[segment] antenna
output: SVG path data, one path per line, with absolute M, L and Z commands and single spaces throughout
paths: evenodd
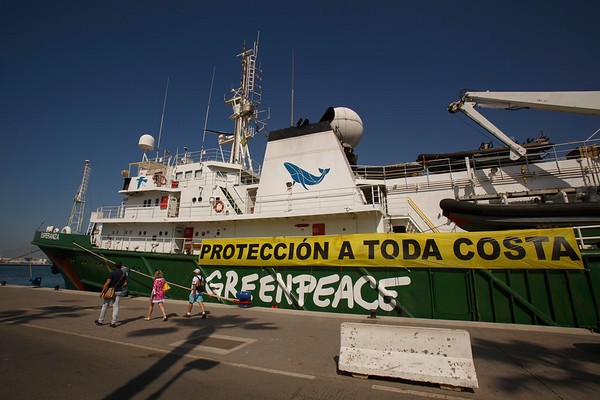
M 90 161 L 85 159 L 85 164 L 81 183 L 74 199 L 73 205 L 67 226 L 68 226 L 75 232 L 80 233 L 83 220 L 84 212 L 85 197 L 90 177 Z M 75 227 L 71 226 L 75 224 Z
M 158 156 L 158 151 L 160 147 L 161 138 L 163 125 L 164 118 L 166 106 L 168 92 L 169 82 L 169 78 L 168 76 L 167 80 L 164 99 L 163 103 L 163 107 L 162 111 L 160 124 L 159 131 L 158 143 L 156 148 L 157 150 L 157 158 Z
M 230 118 L 234 124 L 234 132 L 230 135 L 219 135 L 219 146 L 231 143 L 232 147 L 229 162 L 241 165 L 252 171 L 252 161 L 247 143 L 248 140 L 254 137 L 255 133 L 265 130 L 266 122 L 258 117 L 263 111 L 257 110 L 261 102 L 262 93 L 260 73 L 260 67 L 256 63 L 258 54 L 259 32 L 252 48 L 248 48 L 244 45 L 242 52 L 237 56 L 241 58 L 242 74 L 240 85 L 237 89 L 232 90 L 233 96 L 225 102 L 232 107 L 233 112 Z
M 215 72 L 216 68 L 214 66 L 213 68 L 213 72 L 211 82 L 207 107 L 204 126 L 203 131 L 202 141 L 201 148 L 200 161 L 202 161 L 204 150 L 205 138 L 207 130 L 207 124 L 209 113 L 211 101 Z
M 292 66 L 291 87 L 291 113 L 290 126 L 294 126 L 294 63 L 295 65 L 294 56 L 294 49 L 292 46 Z

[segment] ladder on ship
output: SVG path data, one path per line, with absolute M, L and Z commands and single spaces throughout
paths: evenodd
M 242 214 L 242 210 L 240 209 L 229 191 L 226 187 L 221 186 L 220 188 L 223 193 L 231 206 L 232 206 L 236 214 Z

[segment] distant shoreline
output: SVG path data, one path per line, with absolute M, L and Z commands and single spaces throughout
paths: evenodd
M 2 260 L 1 262 L 0 260 L 0 266 L 30 266 L 28 265 L 35 266 L 51 266 L 52 264 L 46 260 L 47 261 L 32 260 L 31 263 L 28 261 L 21 260 L 11 261 L 6 261 Z
M 8 263 L 2 262 L 4 263 L 0 263 L 0 267 L 19 266 L 26 266 L 28 267 L 29 265 L 34 266 L 51 266 L 51 264 L 49 263 L 30 263 L 32 264 L 26 263 Z

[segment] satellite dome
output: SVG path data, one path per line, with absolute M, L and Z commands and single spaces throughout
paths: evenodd
M 141 150 L 146 151 L 152 151 L 154 148 L 155 139 L 149 134 L 145 134 L 140 137 L 138 145 Z
M 354 149 L 359 143 L 362 137 L 363 131 L 363 124 L 361 119 L 357 113 L 351 109 L 344 107 L 329 107 L 319 122 L 329 121 L 334 131 L 339 138 L 343 145 Z

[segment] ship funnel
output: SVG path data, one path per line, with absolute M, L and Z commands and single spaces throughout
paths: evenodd
M 138 147 L 144 151 L 152 151 L 154 148 L 155 140 L 152 136 L 148 134 L 145 134 L 140 137 L 138 144 Z
M 345 107 L 329 107 L 321 119 L 320 122 L 326 121 L 330 123 L 334 131 L 344 146 L 353 149 L 359 144 L 363 133 L 363 124 L 361 119 L 355 111 Z

